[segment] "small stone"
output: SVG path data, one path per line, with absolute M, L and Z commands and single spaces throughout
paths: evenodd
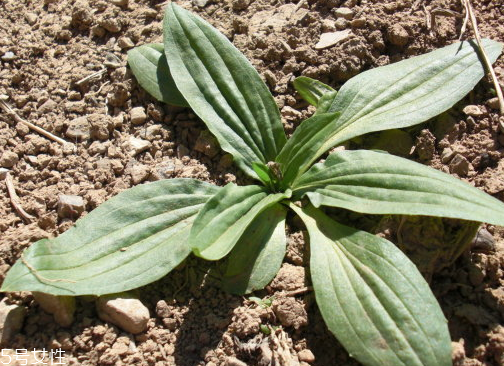
M 232 0 L 232 6 L 233 10 L 237 11 L 244 10 L 249 6 L 250 2 L 250 0 Z
M 409 35 L 405 28 L 399 24 L 396 23 L 389 28 L 388 33 L 388 38 L 391 44 L 401 47 L 405 46 L 408 43 L 409 39 Z
M 351 36 L 351 30 L 345 30 L 343 31 L 332 32 L 324 33 L 322 34 L 318 43 L 315 45 L 315 49 L 323 49 L 328 48 L 337 44 L 347 39 Z
M 352 20 L 351 23 L 350 23 L 352 27 L 357 28 L 361 28 L 365 27 L 366 23 L 366 19 L 362 18 L 359 18 Z
M 3 298 L 0 304 L 0 344 L 4 345 L 9 342 L 12 338 L 22 327 L 26 311 L 24 307 L 17 305 L 8 305 L 6 302 L 7 298 Z
M 160 139 L 162 136 L 162 129 L 161 125 L 157 124 L 149 126 L 145 129 L 145 132 L 141 134 L 142 137 L 150 141 L 157 140 L 155 139 Z
M 313 353 L 309 349 L 305 349 L 299 352 L 298 351 L 298 356 L 299 360 L 303 362 L 312 363 L 315 361 L 315 357 Z
M 11 151 L 4 151 L 0 158 L 0 166 L 6 168 L 12 168 L 19 161 L 19 157 L 18 156 L 15 152 Z
M 278 319 L 283 326 L 288 327 L 292 326 L 295 329 L 299 329 L 299 328 L 308 324 L 308 318 L 306 310 L 304 306 L 294 298 L 289 297 L 274 300 L 273 305 L 273 310 Z
M 173 315 L 173 313 L 170 309 L 168 305 L 165 300 L 161 300 L 157 302 L 156 307 L 156 313 L 158 317 L 163 318 L 167 318 Z
M 321 23 L 323 33 L 324 32 L 332 32 L 336 31 L 335 23 L 333 20 L 329 19 L 323 19 Z
M 471 249 L 475 251 L 487 252 L 491 252 L 495 251 L 495 241 L 492 234 L 485 228 L 481 228 L 476 235 L 471 245 Z
M 335 27 L 339 30 L 343 30 L 347 28 L 348 28 L 349 22 L 349 21 L 343 18 L 338 18 L 335 22 Z
M 4 168 L 0 168 L 0 181 L 5 180 L 7 176 L 7 174 L 9 171 L 8 169 Z
M 91 128 L 89 121 L 86 117 L 78 117 L 69 122 L 67 130 L 64 135 L 73 140 L 85 140 L 90 138 L 90 134 Z
M 184 157 L 185 156 L 189 156 L 190 151 L 189 150 L 188 148 L 183 145 L 178 145 L 176 150 L 177 154 L 177 157 L 180 159 Z
M 98 24 L 102 27 L 108 31 L 112 33 L 117 33 L 121 31 L 122 27 L 121 23 L 120 22 L 117 18 L 107 18 L 99 21 Z
M 116 325 L 125 331 L 134 334 L 140 333 L 146 330 L 150 316 L 148 308 L 144 306 L 140 300 L 132 297 L 126 293 L 122 293 L 103 296 L 99 298 L 96 305 L 98 314 L 101 319 Z
M 28 23 L 29 25 L 33 25 L 37 22 L 38 18 L 38 16 L 36 14 L 31 12 L 27 12 L 25 15 L 25 19 Z
M 226 366 L 246 366 L 248 365 L 244 362 L 240 360 L 235 357 L 229 356 L 226 360 Z
M 444 149 L 441 154 L 441 159 L 442 163 L 446 164 L 450 162 L 456 153 L 450 148 L 448 147 Z
M 131 136 L 128 141 L 124 144 L 124 148 L 129 151 L 128 152 L 131 156 L 135 156 L 151 147 L 151 143 L 148 141 Z
M 64 327 L 69 327 L 73 323 L 74 317 L 74 313 L 76 308 L 75 301 L 75 297 L 71 296 L 57 296 L 49 294 L 38 292 L 32 292 L 35 300 L 45 312 L 53 315 L 55 322 Z
M 204 129 L 200 134 L 195 144 L 194 149 L 202 153 L 211 158 L 212 158 L 218 154 L 220 150 L 219 145 L 216 138 L 212 135 L 210 131 Z
M 163 162 L 155 166 L 153 173 L 153 177 L 155 180 L 168 179 L 173 177 L 176 168 L 174 164 L 168 161 L 169 162 Z
M 499 99 L 496 97 L 492 98 L 487 101 L 488 106 L 492 109 L 497 110 L 501 107 L 500 106 Z
M 109 0 L 111 4 L 122 7 L 126 7 L 128 5 L 129 1 L 127 0 Z
M 135 44 L 134 43 L 129 37 L 120 37 L 118 40 L 118 46 L 122 49 L 128 49 L 133 48 Z
M 130 119 L 132 124 L 135 125 L 140 125 L 144 123 L 147 117 L 145 110 L 143 107 L 136 107 L 131 109 L 130 114 Z
M 470 164 L 466 158 L 460 154 L 456 154 L 451 161 L 449 165 L 450 172 L 456 174 L 460 176 L 467 176 L 467 175 L 469 171 Z
M 205 7 L 208 3 L 210 1 L 206 0 L 192 0 L 193 4 L 198 7 L 201 8 Z
M 39 112 L 44 113 L 49 113 L 55 111 L 57 107 L 57 103 L 51 99 L 49 99 L 43 103 L 38 109 Z
M 81 215 L 85 208 L 84 201 L 82 197 L 74 195 L 59 195 L 58 200 L 58 216 L 61 218 L 77 219 Z
M 11 61 L 15 59 L 16 57 L 14 53 L 10 51 L 7 52 L 6 51 L 2 57 L 2 60 L 5 61 Z
M 145 165 L 141 164 L 134 164 L 130 169 L 130 173 L 132 178 L 132 182 L 135 186 L 136 185 L 146 180 L 148 177 L 150 173 L 149 167 Z
M 464 107 L 463 112 L 464 113 L 469 116 L 474 117 L 480 117 L 484 115 L 483 111 L 477 106 L 475 105 L 466 105 L 468 106 Z
M 348 20 L 350 20 L 352 19 L 354 15 L 354 11 L 352 9 L 344 7 L 342 7 L 334 10 L 334 13 L 336 17 L 340 18 L 344 18 Z

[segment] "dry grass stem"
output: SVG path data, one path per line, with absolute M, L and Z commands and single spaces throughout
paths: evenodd
M 471 4 L 469 0 L 461 0 L 464 6 L 466 11 L 466 20 L 468 16 L 479 47 L 480 48 L 484 63 L 490 72 L 499 102 L 499 106 L 500 114 L 504 116 L 504 97 L 498 80 L 496 76 L 495 72 L 482 44 L 480 36 L 476 18 Z M 501 118 L 500 120 L 499 125 L 501 132 L 504 132 L 504 124 Z M 462 30 L 465 30 L 464 26 Z
M 35 219 L 35 217 L 27 213 L 22 207 L 19 198 L 16 193 L 12 178 L 9 172 L 7 172 L 5 179 L 6 184 L 11 203 L 14 208 L 16 211 L 28 225 L 30 223 Z
M 48 138 L 63 145 L 70 143 L 61 138 L 56 136 L 40 127 L 33 124 L 23 119 L 5 102 L 4 98 L 0 98 L 0 107 L 9 115 L 13 117 L 16 122 L 25 124 L 31 129 Z
M 80 85 L 94 78 L 101 78 L 101 77 L 107 70 L 106 68 L 102 68 L 102 69 L 85 77 L 81 79 L 74 84 L 79 85 Z

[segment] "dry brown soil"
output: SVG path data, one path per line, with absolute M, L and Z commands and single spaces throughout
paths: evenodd
M 84 197 L 86 214 L 108 198 L 132 186 L 146 181 L 174 177 L 192 177 L 221 185 L 247 181 L 207 135 L 205 127 L 190 111 L 157 103 L 139 87 L 125 64 L 128 47 L 162 40 L 163 2 L 155 0 L 97 0 L 0 0 L 0 94 L 6 94 L 21 117 L 61 137 L 72 140 L 69 128 L 82 116 L 90 137 L 75 141 L 76 152 L 33 132 L 4 113 L 0 114 L 0 158 L 10 170 L 23 208 L 36 219 L 27 225 L 11 207 L 5 183 L 0 181 L 0 278 L 32 242 L 66 231 L 76 220 L 57 218 L 57 203 L 59 194 L 72 194 Z M 284 357 L 294 366 L 299 358 L 303 366 L 357 365 L 326 329 L 310 291 L 302 291 L 310 282 L 305 278 L 306 258 L 302 228 L 294 218 L 290 218 L 288 251 L 283 268 L 270 286 L 256 296 L 275 298 L 272 306 L 264 309 L 249 300 L 222 292 L 208 272 L 211 264 L 192 259 L 160 281 L 139 290 L 140 299 L 150 309 L 151 317 L 147 331 L 134 337 L 99 319 L 92 301 L 79 299 L 74 325 L 64 329 L 38 307 L 30 293 L 10 294 L 10 300 L 28 308 L 23 328 L 5 348 L 63 348 L 70 364 L 87 365 L 240 365 L 232 356 L 250 365 L 268 365 L 268 352 L 258 346 L 265 337 L 259 325 L 280 326 L 275 340 L 284 348 Z M 183 0 L 179 4 L 201 15 L 230 38 L 260 71 L 278 102 L 288 134 L 313 111 L 293 91 L 292 78 L 302 75 L 317 78 L 336 88 L 358 72 L 414 56 L 456 41 L 460 33 L 462 8 L 457 0 L 422 1 L 306 0 L 300 6 L 283 0 Z M 433 275 L 431 284 L 449 321 L 456 365 L 504 365 L 504 229 L 487 226 L 496 243 L 464 253 L 457 262 Z M 457 176 L 502 200 L 504 188 L 504 136 L 498 133 L 498 112 L 491 100 L 494 96 L 489 79 L 484 78 L 470 95 L 441 117 L 407 131 L 397 152 Z M 504 0 L 476 0 L 474 4 L 482 35 L 504 43 Z M 381 231 L 393 241 L 408 240 L 427 246 L 445 235 L 446 226 L 439 223 L 410 225 L 412 235 L 399 237 L 394 223 L 384 227 L 382 220 Z M 314 50 L 321 33 L 350 28 L 352 37 L 326 50 Z M 125 142 L 132 136 L 149 141 L 148 149 L 134 156 Z M 131 124 L 130 110 L 142 106 L 147 112 L 147 120 L 139 125 Z M 440 160 L 443 150 L 449 147 L 460 155 L 458 163 Z M 479 116 L 467 116 L 461 110 L 470 103 L 482 110 Z M 504 56 L 496 64 L 497 77 L 504 84 Z M 77 81 L 104 68 L 104 76 L 81 83 Z M 338 18 L 337 8 L 348 7 L 353 14 Z M 375 144 L 372 138 L 360 142 L 366 147 Z M 381 142 L 381 148 L 395 149 L 389 142 Z M 428 28 L 427 18 L 436 20 Z

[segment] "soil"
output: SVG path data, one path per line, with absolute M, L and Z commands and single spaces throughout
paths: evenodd
M 4 113 L 0 114 L 0 164 L 9 169 L 23 208 L 36 219 L 28 225 L 11 206 L 5 182 L 0 182 L 0 280 L 31 242 L 62 233 L 74 224 L 77 214 L 69 218 L 58 217 L 58 196 L 66 193 L 84 198 L 84 215 L 105 200 L 134 185 L 153 180 L 176 177 L 192 177 L 220 185 L 247 181 L 210 137 L 205 127 L 190 110 L 159 104 L 138 86 L 126 65 L 126 51 L 133 46 L 162 41 L 163 2 L 154 0 L 23 0 L 5 0 L 0 3 L 0 94 L 9 95 L 9 102 L 23 118 L 75 144 L 76 150 L 68 149 L 28 129 Z M 150 310 L 149 330 L 134 336 L 98 318 L 93 301 L 79 297 L 75 321 L 70 327 L 61 327 L 36 304 L 31 293 L 2 294 L 10 301 L 28 308 L 22 329 L 3 348 L 36 350 L 62 348 L 70 365 L 243 365 L 270 365 L 272 347 L 283 352 L 283 364 L 308 366 L 357 365 L 327 330 L 318 311 L 305 272 L 307 261 L 303 229 L 295 218 L 290 218 L 288 252 L 282 269 L 271 285 L 254 296 L 273 299 L 272 306 L 261 306 L 250 299 L 225 294 L 208 274 L 212 264 L 191 258 L 165 278 L 138 291 L 140 299 Z M 337 88 L 355 74 L 448 45 L 458 39 L 463 19 L 454 15 L 464 12 L 458 0 L 411 1 L 309 0 L 297 4 L 279 0 L 198 0 L 178 2 L 184 7 L 199 14 L 230 38 L 261 73 L 276 98 L 288 134 L 314 111 L 295 93 L 291 81 L 300 74 L 315 78 Z M 448 320 L 453 344 L 454 365 L 504 365 L 504 228 L 485 225 L 491 238 L 466 250 L 454 264 L 444 263 L 432 277 L 431 284 Z M 504 137 L 498 130 L 499 117 L 490 80 L 485 77 L 470 95 L 448 112 L 416 128 L 406 130 L 397 145 L 384 147 L 457 176 L 502 200 L 504 188 Z M 429 221 L 408 222 L 415 235 L 400 235 L 397 222 L 382 223 L 374 229 L 398 244 L 407 239 L 428 247 L 434 238 L 445 238 L 452 225 Z M 481 35 L 504 43 L 504 0 L 473 0 Z M 314 49 L 322 33 L 350 29 L 351 36 L 334 46 L 320 50 Z M 143 151 L 135 151 L 129 142 L 132 136 L 147 141 Z M 494 66 L 500 83 L 504 85 L 504 56 Z M 359 143 L 365 146 L 380 144 L 380 135 L 371 136 Z M 468 105 L 478 106 L 476 113 L 461 110 Z M 80 82 L 85 77 L 102 70 L 100 76 Z

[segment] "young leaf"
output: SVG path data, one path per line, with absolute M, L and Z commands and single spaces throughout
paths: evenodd
M 310 238 L 310 270 L 317 303 L 324 319 L 329 329 L 353 357 L 366 366 L 451 366 L 451 344 L 446 320 L 436 300 L 425 281 L 413 263 L 391 242 L 368 233 L 339 224 L 312 206 L 302 209 L 292 204 L 292 208 L 298 213 L 306 225 Z
M 260 180 L 267 186 L 271 186 L 272 182 L 272 177 L 270 176 L 270 172 L 268 167 L 264 164 L 260 163 L 252 163 L 252 167 L 255 172 Z
M 171 75 L 164 52 L 164 48 L 162 44 L 147 44 L 132 49 L 128 53 L 128 63 L 139 84 L 150 94 L 159 101 L 170 104 L 184 107 L 188 105 L 184 98 L 179 92 Z
M 187 241 L 192 223 L 198 212 L 207 200 L 218 191 L 219 187 L 191 179 L 172 179 L 139 185 L 123 192 L 112 198 L 76 222 L 75 226 L 56 238 L 38 241 L 29 247 L 8 273 L 0 291 L 38 291 L 58 295 L 99 295 L 130 290 L 150 283 L 162 277 L 178 265 L 191 251 Z
M 254 178 L 256 174 L 251 167 L 254 162 L 267 163 L 274 160 L 286 140 L 278 109 L 272 96 L 257 72 L 243 55 L 233 46 L 229 40 L 201 18 L 179 7 L 172 2 L 167 5 L 164 22 L 164 41 L 167 59 L 176 84 L 193 110 L 205 123 L 218 140 L 222 148 L 233 156 L 239 167 Z
M 209 200 L 201 210 L 197 217 L 191 230 L 189 241 L 194 253 L 198 256 L 208 260 L 217 260 L 222 258 L 230 252 L 251 223 L 261 212 L 283 199 L 290 197 L 290 191 L 286 193 L 270 194 L 262 187 L 253 185 L 245 186 L 238 186 L 233 183 L 229 183 L 217 194 Z
M 326 120 L 327 126 L 321 125 L 318 129 L 325 130 L 324 136 L 314 140 L 315 146 L 305 146 L 299 142 L 307 139 L 306 135 L 319 133 L 311 128 L 309 119 L 299 126 L 280 153 L 277 161 L 282 163 L 283 175 L 290 180 L 285 183 L 290 183 L 298 176 L 305 172 L 313 162 L 330 148 L 354 137 L 370 132 L 410 126 L 423 122 L 447 110 L 468 93 L 484 75 L 485 69 L 479 58 L 476 43 L 472 41 L 454 44 L 423 55 L 411 58 L 397 63 L 367 71 L 356 76 L 343 85 L 329 107 L 324 110 L 328 113 L 339 112 L 340 117 Z M 490 60 L 495 61 L 501 52 L 502 44 L 486 39 L 483 43 Z M 302 160 L 290 161 L 286 156 L 305 156 Z
M 314 206 L 318 207 L 322 205 L 340 207 L 363 213 L 380 214 L 398 214 L 438 216 L 484 222 L 504 226 L 504 205 L 498 200 L 454 177 L 418 163 L 385 153 L 361 150 L 355 151 L 341 151 L 331 154 L 325 162 L 316 164 L 295 183 L 293 191 L 296 196 L 307 195 Z
M 317 80 L 307 77 L 302 76 L 295 79 L 293 83 L 295 88 L 301 96 L 305 100 L 312 105 L 317 107 L 320 99 L 325 93 L 335 92 L 333 88 Z
M 249 226 L 229 255 L 226 270 L 222 279 L 223 289 L 231 293 L 241 295 L 249 293 L 253 291 L 262 289 L 273 279 L 280 269 L 286 250 L 285 219 L 287 211 L 283 205 L 279 204 L 275 204 L 261 213 Z

